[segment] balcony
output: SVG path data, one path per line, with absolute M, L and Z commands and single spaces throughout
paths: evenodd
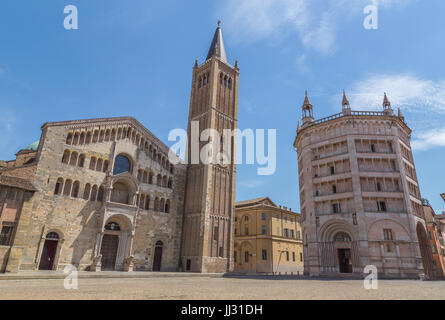
M 361 155 L 362 156 L 374 156 L 391 155 L 395 155 L 395 153 L 394 152 L 389 150 L 387 151 L 378 151 L 380 150 L 373 151 L 370 149 L 358 149 L 357 148 L 356 153 Z
M 314 197 L 314 201 L 318 202 L 329 201 L 333 200 L 346 199 L 353 198 L 354 196 L 352 190 L 350 191 L 341 192 L 333 193 L 328 193 L 324 194 L 320 193 L 320 194 L 315 193 Z
M 319 155 L 315 155 L 312 157 L 312 161 L 322 160 L 325 159 L 336 156 L 348 154 L 348 150 L 346 149 L 342 149 L 337 151 L 323 154 Z
M 405 214 L 406 212 L 406 210 L 404 209 L 388 209 L 385 211 L 378 210 L 377 208 L 364 208 L 365 213 L 366 212 L 373 213 L 386 214 L 384 213 L 399 214 Z
M 122 213 L 131 215 L 135 215 L 138 209 L 137 205 L 132 205 L 114 202 L 108 201 L 106 202 L 105 203 L 105 209 L 106 211 L 110 211 L 118 213 Z
M 338 179 L 345 179 L 340 176 L 345 175 L 345 176 L 351 173 L 350 169 L 346 171 L 335 171 L 334 174 L 329 173 L 325 174 L 315 174 L 313 175 L 314 183 L 316 183 L 315 181 L 321 182 L 333 180 Z
M 399 173 L 399 171 L 391 168 L 372 168 L 368 167 L 364 168 L 363 167 L 359 167 L 359 171 L 362 172 L 373 172 L 390 173 Z
M 343 211 L 341 212 L 334 213 L 333 211 L 325 212 L 316 212 L 315 215 L 317 216 L 334 215 L 343 215 L 347 216 L 356 213 L 356 212 L 352 210 L 348 210 L 344 212 Z
M 373 111 L 351 111 L 350 115 L 355 116 L 384 116 L 384 114 L 383 112 Z M 326 122 L 332 120 L 340 118 L 346 116 L 348 116 L 342 113 L 338 113 L 324 118 L 319 119 L 315 121 L 314 120 L 314 124 L 318 124 Z

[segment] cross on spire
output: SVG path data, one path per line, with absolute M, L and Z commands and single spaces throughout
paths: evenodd
M 217 57 L 221 59 L 222 62 L 228 63 L 227 60 L 225 48 L 222 33 L 221 26 L 221 22 L 222 21 L 218 20 L 218 25 L 216 30 L 211 44 L 209 50 L 206 60 L 208 60 L 213 57 Z

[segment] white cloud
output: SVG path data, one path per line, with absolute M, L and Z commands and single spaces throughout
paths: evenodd
M 338 23 L 357 15 L 362 16 L 364 6 L 372 4 L 388 8 L 405 5 L 413 0 L 357 0 L 351 1 L 343 0 L 227 0 L 222 3 L 222 10 L 218 10 L 224 19 L 226 29 L 237 41 L 244 42 L 260 41 L 266 39 L 281 40 L 288 35 L 297 33 L 302 44 L 307 48 L 312 49 L 322 54 L 327 55 L 334 53 L 336 49 L 336 35 Z
M 254 188 L 262 186 L 266 183 L 265 182 L 260 180 L 243 180 L 245 181 L 241 181 L 237 184 L 240 186 L 248 188 Z
M 421 151 L 428 150 L 435 147 L 445 147 L 445 128 L 439 128 L 435 129 L 420 133 L 420 134 L 416 135 L 414 139 L 411 144 L 413 150 L 417 151 Z
M 375 110 L 382 105 L 383 97 L 383 93 L 387 92 L 389 99 L 394 107 L 399 107 L 405 111 L 411 111 L 424 112 L 428 110 L 442 113 L 445 112 L 445 80 L 437 81 L 422 79 L 413 75 L 407 74 L 389 75 L 371 75 L 364 79 L 357 82 L 347 91 L 351 104 L 351 108 L 357 110 Z
M 406 5 L 415 0 L 371 0 L 372 2 L 372 4 L 388 8 L 394 6 L 401 6 Z
M 439 80 L 435 81 L 421 78 L 411 74 L 385 74 L 381 75 L 371 75 L 353 84 L 347 91 L 352 110 L 382 110 L 383 93 L 387 92 L 388 97 L 392 104 L 393 109 L 397 112 L 397 107 L 402 110 L 406 118 L 409 118 L 408 124 L 413 130 L 413 135 L 412 146 L 414 151 L 423 151 L 438 147 L 445 147 L 445 128 L 442 123 L 445 116 L 445 80 Z M 341 96 L 336 96 L 333 100 L 337 106 L 341 100 Z

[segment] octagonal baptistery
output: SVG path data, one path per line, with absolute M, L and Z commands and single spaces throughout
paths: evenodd
M 15 245 L 22 247 L 19 260 L 15 265 L 16 270 L 63 270 L 66 265 L 74 265 L 80 270 L 116 270 L 177 271 L 179 263 L 186 168 L 182 163 L 173 164 L 169 160 L 169 148 L 132 117 L 120 117 L 45 123 L 42 127 L 42 133 L 37 152 L 35 174 L 31 181 L 37 190 L 31 210 L 22 212 L 18 227 Z
M 302 107 L 303 113 L 303 125 L 298 124 L 297 134 L 294 143 L 298 157 L 298 173 L 303 232 L 305 274 L 313 276 L 327 275 L 332 276 L 355 276 L 364 275 L 366 266 L 374 266 L 378 271 L 380 277 L 418 277 L 421 272 L 431 276 L 432 259 L 427 240 L 425 223 L 421 199 L 410 143 L 411 130 L 407 125 L 400 111 L 395 116 L 385 92 L 382 111 L 351 111 L 347 97 L 343 93 L 342 112 L 319 120 L 314 120 L 313 109 L 306 92 L 306 96 Z

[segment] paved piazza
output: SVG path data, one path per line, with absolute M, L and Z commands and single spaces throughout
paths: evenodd
M 197 299 L 222 299 L 226 300 L 237 299 L 377 299 L 445 299 L 445 282 L 404 280 L 380 280 L 378 290 L 365 290 L 361 280 L 310 280 L 290 279 L 228 278 L 196 277 L 198 278 L 176 277 L 171 278 L 164 277 L 146 278 L 79 279 L 79 290 L 64 290 L 63 279 L 15 280 L 0 280 L 0 299 L 86 299 L 90 300 L 103 299 L 176 299 L 180 300 Z

